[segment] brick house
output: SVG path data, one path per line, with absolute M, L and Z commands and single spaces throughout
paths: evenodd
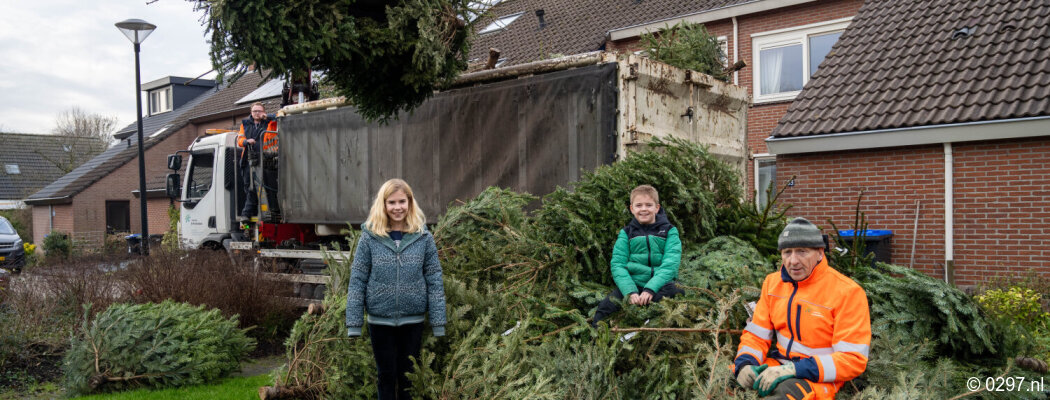
M 766 147 L 765 141 L 797 95 L 863 4 L 863 0 L 637 0 L 560 2 L 547 0 L 520 0 L 500 3 L 492 7 L 478 22 L 478 37 L 469 57 L 476 63 L 485 61 L 490 47 L 501 50 L 500 67 L 548 58 L 552 56 L 575 54 L 598 50 L 643 51 L 639 36 L 682 22 L 703 24 L 710 34 L 718 38 L 727 56 L 728 65 L 742 59 L 748 66 L 732 75 L 731 82 L 751 89 L 753 104 L 748 111 L 747 131 L 749 150 L 753 162 L 748 165 L 747 186 L 759 194 L 759 201 L 765 203 L 765 188 L 775 182 L 777 158 Z
M 1020 275 L 1033 270 L 1045 276 L 1050 269 L 1050 156 L 1050 30 L 1050 4 L 1038 1 L 992 0 L 984 3 L 961 0 L 916 1 L 868 0 L 816 74 L 789 109 L 765 143 L 776 156 L 776 181 L 794 180 L 781 199 L 794 207 L 789 213 L 820 223 L 830 220 L 841 226 L 852 222 L 858 193 L 865 191 L 862 207 L 872 228 L 893 230 L 893 261 L 964 286 L 979 284 L 994 275 Z
M 248 117 L 251 102 L 262 100 L 270 111 L 275 111 L 280 102 L 280 85 L 260 85 L 263 79 L 257 74 L 246 74 L 236 82 L 221 88 L 214 88 L 214 82 L 170 77 L 143 84 L 141 89 L 147 92 L 148 115 L 143 120 L 144 153 L 146 158 L 148 227 L 151 234 L 165 233 L 169 227 L 168 209 L 173 202 L 164 195 L 167 156 L 179 150 L 185 150 L 194 139 L 212 128 L 235 129 L 243 118 Z M 106 232 L 139 232 L 141 226 L 139 198 L 137 147 L 137 124 L 133 123 L 115 134 L 122 141 L 29 197 L 25 202 L 33 206 L 34 240 L 39 243 L 45 234 L 53 230 L 69 233 L 83 243 L 100 243 Z

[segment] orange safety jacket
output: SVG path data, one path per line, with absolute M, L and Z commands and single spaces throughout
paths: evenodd
M 267 125 L 266 131 L 263 133 L 262 140 L 262 150 L 276 150 L 277 142 L 276 138 L 277 136 L 277 120 L 270 120 Z M 246 139 L 244 129 L 244 125 L 243 122 L 240 126 L 236 142 L 238 147 L 244 147 L 244 142 Z
M 783 266 L 779 272 L 769 274 L 764 281 L 760 297 L 755 308 L 752 321 L 748 323 L 742 335 L 735 362 L 734 373 L 746 365 L 759 365 L 767 361 L 766 356 L 774 338 L 777 344 L 770 357 L 781 363 L 790 361 L 795 364 L 797 378 L 804 379 L 825 387 L 831 396 L 846 382 L 859 376 L 866 368 L 870 349 L 871 335 L 869 308 L 865 292 L 857 283 L 830 267 L 824 257 L 808 277 L 800 281 L 794 281 Z

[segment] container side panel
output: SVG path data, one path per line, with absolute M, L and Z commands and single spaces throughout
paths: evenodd
M 541 195 L 579 178 L 582 170 L 591 170 L 614 159 L 616 152 L 616 63 L 608 63 L 442 92 L 410 113 L 403 113 L 386 125 L 365 123 L 351 107 L 286 116 L 281 122 L 282 188 L 291 188 L 280 193 L 286 223 L 363 223 L 376 190 L 386 179 L 400 177 L 412 185 L 419 204 L 432 223 L 456 200 L 469 200 L 489 186 L 499 186 Z

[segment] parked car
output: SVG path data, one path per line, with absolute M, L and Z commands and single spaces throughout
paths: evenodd
M 0 268 L 3 268 L 18 272 L 25 266 L 26 259 L 23 244 L 23 242 L 15 230 L 12 224 L 4 217 L 0 217 Z

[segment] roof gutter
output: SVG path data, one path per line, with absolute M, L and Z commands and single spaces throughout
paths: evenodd
M 770 137 L 765 140 L 769 152 L 780 155 L 894 147 L 989 140 L 1050 136 L 1050 115 L 1044 116 L 915 127 L 887 129 L 792 137 Z
M 32 199 L 27 199 L 23 202 L 28 205 L 34 205 L 57 204 L 63 204 L 72 202 L 72 196 L 68 195 L 64 196 L 44 198 Z
M 679 22 L 690 23 L 703 23 L 720 20 L 782 8 L 813 2 L 817 0 L 756 0 L 751 2 L 706 10 L 701 12 L 683 15 L 653 22 L 614 29 L 607 32 L 607 37 L 613 41 L 636 37 L 647 32 L 658 31 L 669 25 L 673 25 Z

